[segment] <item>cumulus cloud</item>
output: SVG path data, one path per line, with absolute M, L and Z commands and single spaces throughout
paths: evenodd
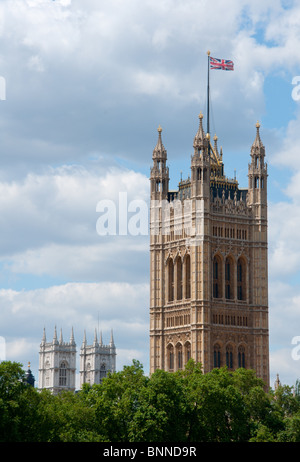
M 44 323 L 71 325 L 83 320 L 91 330 L 95 322 L 98 301 L 105 313 L 110 310 L 105 327 L 112 323 L 118 328 L 120 355 L 122 360 L 143 350 L 147 340 L 147 289 L 148 275 L 147 236 L 99 236 L 96 229 L 98 201 L 112 199 L 118 208 L 119 192 L 127 192 L 128 200 L 141 199 L 147 202 L 149 197 L 149 169 L 158 123 L 162 124 L 172 178 L 189 167 L 193 137 L 197 129 L 199 111 L 206 108 L 207 49 L 216 57 L 232 59 L 236 65 L 233 73 L 211 72 L 212 122 L 224 151 L 225 170 L 236 168 L 239 178 L 246 175 L 249 149 L 255 135 L 255 121 L 262 116 L 269 121 L 263 130 L 267 151 L 273 167 L 292 168 L 291 180 L 282 185 L 284 197 L 270 203 L 270 277 L 274 288 L 282 288 L 279 296 L 271 298 L 272 324 L 279 347 L 288 351 L 289 323 L 282 338 L 275 324 L 282 319 L 279 305 L 291 307 L 290 321 L 297 319 L 297 293 L 291 298 L 290 293 L 299 273 L 300 250 L 297 237 L 300 221 L 298 152 L 299 138 L 299 113 L 296 102 L 287 127 L 273 128 L 274 119 L 266 113 L 265 80 L 274 74 L 283 76 L 289 83 L 300 67 L 299 4 L 287 5 L 279 0 L 234 0 L 213 2 L 193 0 L 112 0 L 106 3 L 95 0 L 3 0 L 0 5 L 0 74 L 5 78 L 7 99 L 0 102 L 1 162 L 0 177 L 0 246 L 1 280 L 7 284 L 1 295 L 3 303 L 2 320 L 10 351 L 16 356 L 22 351 L 29 355 Z M 124 332 L 132 332 L 132 345 L 127 345 Z M 116 302 L 110 307 L 109 296 Z M 26 333 L 20 333 L 22 322 Z M 171 171 L 180 164 L 178 172 Z
M 1 3 L 0 10 L 3 21 L 1 35 L 5 57 L 0 64 L 7 81 L 8 95 L 5 113 L 0 116 L 5 127 L 3 146 L 25 171 L 29 163 L 32 170 L 53 161 L 57 163 L 86 157 L 92 152 L 103 152 L 148 164 L 152 132 L 161 120 L 170 120 L 170 112 L 178 115 L 172 121 L 172 132 L 176 133 L 185 121 L 188 109 L 190 126 L 200 109 L 204 109 L 206 93 L 206 52 L 209 48 L 215 55 L 235 60 L 236 71 L 229 76 L 214 72 L 212 88 L 214 104 L 218 106 L 215 119 L 221 138 L 232 148 L 250 135 L 253 122 L 264 110 L 263 83 L 268 72 L 281 66 L 289 67 L 295 56 L 291 60 L 290 38 L 294 40 L 294 50 L 299 39 L 289 26 L 292 12 L 284 9 L 279 2 L 250 2 L 233 0 L 229 2 L 185 1 L 114 1 L 109 2 L 81 1 L 66 2 L 9 0 Z M 282 20 L 285 32 L 280 43 L 264 44 L 257 40 L 257 31 L 263 28 L 267 29 L 267 38 L 274 39 L 270 23 L 280 25 L 275 31 L 282 30 Z M 176 148 L 182 142 L 170 137 L 175 156 L 180 155 Z M 230 125 L 234 123 L 236 136 L 233 144 Z M 231 104 L 228 94 L 235 94 L 235 105 Z M 7 169 L 11 165 L 8 159 L 3 159 Z M 292 9 L 297 17 L 298 8 Z M 214 21 L 208 21 L 207 17 L 214 17 Z M 145 137 L 145 126 L 149 127 Z
M 0 182 L 0 218 L 2 234 L 0 249 L 2 255 L 19 253 L 28 249 L 32 250 L 49 244 L 82 245 L 102 245 L 96 231 L 96 224 L 98 216 L 96 212 L 97 204 L 100 200 L 108 199 L 114 202 L 118 208 L 119 193 L 126 194 L 128 203 L 135 199 L 148 200 L 149 180 L 140 173 L 123 169 L 87 169 L 82 166 L 72 165 L 55 168 L 49 168 L 47 172 L 41 175 L 29 173 L 24 180 L 5 182 Z
M 26 365 L 30 358 L 29 354 L 34 355 L 33 362 L 37 359 L 39 344 L 43 334 L 43 327 L 45 327 L 48 341 L 52 339 L 55 325 L 57 326 L 58 332 L 62 329 L 64 340 L 68 341 L 73 326 L 78 349 L 82 343 L 84 329 L 91 343 L 93 339 L 95 329 L 103 331 L 103 339 L 105 343 L 109 342 L 111 329 L 113 329 L 115 342 L 118 349 L 125 350 L 140 351 L 139 355 L 147 364 L 148 344 L 147 339 L 148 327 L 148 320 L 147 305 L 149 293 L 148 284 L 135 284 L 106 282 L 104 283 L 72 283 L 40 289 L 25 291 L 0 290 L 1 307 L 1 334 L 6 340 L 6 354 L 8 360 L 18 360 Z

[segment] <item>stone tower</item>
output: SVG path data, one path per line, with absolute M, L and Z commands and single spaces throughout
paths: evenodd
M 76 360 L 76 346 L 72 328 L 70 342 L 63 342 L 62 330 L 58 341 L 57 336 L 56 327 L 55 327 L 53 339 L 50 343 L 46 341 L 46 334 L 44 328 L 44 334 L 40 345 L 39 362 L 39 389 L 45 388 L 56 394 L 63 390 L 71 391 L 75 392 Z
M 100 333 L 100 339 L 98 343 L 96 329 L 95 331 L 94 340 L 92 345 L 87 345 L 86 337 L 86 333 L 84 333 L 84 337 L 80 352 L 80 388 L 84 383 L 95 384 L 100 384 L 103 378 L 106 377 L 108 372 L 114 373 L 116 369 L 116 349 L 113 337 L 113 331 L 111 334 L 110 343 L 107 345 L 103 345 L 102 336 Z
M 190 358 L 201 363 L 205 373 L 216 367 L 226 366 L 231 370 L 241 367 L 254 369 L 268 386 L 269 382 L 268 284 L 267 241 L 267 166 L 265 162 L 265 150 L 260 137 L 260 124 L 256 124 L 256 136 L 250 151 L 250 162 L 248 168 L 248 189 L 240 188 L 236 179 L 227 178 L 224 173 L 223 154 L 219 149 L 217 135 L 211 140 L 210 134 L 203 130 L 203 115 L 200 113 L 198 130 L 194 138 L 191 160 L 191 176 L 185 180 L 181 180 L 176 191 L 169 191 L 169 171 L 167 165 L 167 152 L 162 142 L 162 129 L 158 128 L 158 141 L 153 153 L 153 165 L 150 176 L 151 194 L 150 219 L 150 373 L 158 368 L 173 371 L 181 369 Z

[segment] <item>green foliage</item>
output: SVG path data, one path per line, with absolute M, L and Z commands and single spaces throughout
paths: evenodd
M 187 417 L 187 405 L 183 383 L 176 375 L 158 369 L 147 382 L 141 388 L 136 398 L 136 408 L 130 427 L 130 441 L 149 442 L 169 442 L 184 441 L 187 429 L 186 419 Z
M 271 390 L 266 391 L 263 382 L 257 378 L 254 371 L 242 369 L 231 372 L 225 368 L 215 369 L 204 375 L 201 365 L 190 360 L 183 371 L 175 373 L 158 370 L 149 377 L 145 376 L 142 365 L 137 361 L 104 379 L 101 385 L 84 385 L 78 393 L 66 392 L 54 395 L 45 390 L 40 391 L 26 384 L 22 364 L 7 362 L 0 363 L 0 441 L 75 442 L 254 442 L 300 442 L 300 402 L 298 393 L 294 394 L 291 388 L 286 386 L 280 387 L 275 392 Z

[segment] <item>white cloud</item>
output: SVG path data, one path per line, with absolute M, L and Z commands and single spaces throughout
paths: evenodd
M 146 339 L 148 331 L 148 307 L 149 288 L 148 284 L 132 284 L 107 282 L 109 283 L 73 283 L 41 289 L 24 291 L 0 290 L 1 309 L 0 320 L 1 329 L 0 334 L 6 341 L 6 355 L 8 360 L 19 361 L 24 364 L 31 360 L 33 368 L 37 369 L 39 344 L 42 339 L 44 325 L 48 341 L 52 339 L 55 325 L 58 332 L 62 329 L 64 339 L 68 341 L 72 326 L 74 329 L 75 340 L 79 350 L 83 337 L 83 331 L 87 332 L 88 342 L 93 340 L 94 330 L 100 328 L 103 332 L 103 342 L 108 344 L 111 329 L 113 329 L 116 347 L 120 350 L 120 358 L 129 358 L 132 354 L 147 361 L 148 347 Z M 123 364 L 118 361 L 121 369 Z
M 26 323 L 28 352 L 32 343 L 31 334 L 39 337 L 41 324 L 84 320 L 90 326 L 94 324 L 97 302 L 108 304 L 108 295 L 115 294 L 115 306 L 105 326 L 111 321 L 123 332 L 133 329 L 137 344 L 139 328 L 146 343 L 147 322 L 142 321 L 137 313 L 140 308 L 147 317 L 146 289 L 135 285 L 148 279 L 147 239 L 100 239 L 96 232 L 96 203 L 105 198 L 118 202 L 118 192 L 128 191 L 128 199 L 149 199 L 149 181 L 144 174 L 114 167 L 114 158 L 119 157 L 124 164 L 132 162 L 149 171 L 153 146 L 153 134 L 160 122 L 166 130 L 168 156 L 172 165 L 178 160 L 188 162 L 198 112 L 205 109 L 207 60 L 206 51 L 210 49 L 213 56 L 235 60 L 234 73 L 213 73 L 211 88 L 217 133 L 224 150 L 225 168 L 228 151 L 244 151 L 246 141 L 253 142 L 255 121 L 263 114 L 266 119 L 264 89 L 265 78 L 275 72 L 294 73 L 300 64 L 299 7 L 296 3 L 285 9 L 279 0 L 226 1 L 170 0 L 112 0 L 106 3 L 95 0 L 7 0 L 0 3 L 0 32 L 1 40 L 0 73 L 6 77 L 8 101 L 1 102 L 0 123 L 2 150 L 0 178 L 0 254 L 2 265 L 8 279 L 35 277 L 46 285 L 48 276 L 75 283 L 33 290 L 18 291 L 10 290 L 3 292 L 2 326 L 10 336 L 16 329 L 23 340 L 18 324 Z M 299 273 L 300 250 L 297 235 L 300 223 L 298 151 L 300 118 L 297 110 L 289 124 L 282 144 L 274 155 L 270 152 L 273 165 L 287 166 L 294 169 L 291 181 L 283 187 L 288 202 L 270 203 L 270 286 L 280 288 L 277 299 L 271 298 L 272 325 L 281 348 L 288 350 L 287 343 L 292 323 L 297 317 L 298 298 L 293 285 Z M 288 310 L 289 321 L 280 334 L 281 306 Z M 124 358 L 140 350 L 134 346 L 120 345 Z M 103 281 L 134 284 L 130 286 L 102 286 Z M 137 319 L 123 320 L 124 311 L 133 313 Z M 182 127 L 187 128 L 190 144 L 186 145 Z M 125 301 L 124 291 L 134 302 L 134 308 Z M 100 286 L 87 284 L 96 281 Z M 285 285 L 277 284 L 283 278 Z M 240 156 L 232 161 L 239 162 Z
M 148 200 L 149 180 L 142 174 L 120 169 L 103 171 L 98 169 L 92 170 L 77 166 L 64 166 L 54 169 L 50 169 L 45 173 L 40 175 L 29 173 L 23 181 L 0 182 L 0 217 L 2 236 L 2 255 L 13 254 L 18 254 L 22 251 L 30 250 L 52 244 L 80 245 L 84 244 L 88 246 L 100 243 L 96 230 L 96 223 L 99 215 L 96 211 L 97 203 L 104 199 L 111 199 L 118 207 L 119 193 L 126 193 L 128 203 L 135 199 Z
M 273 389 L 276 378 L 276 374 L 279 374 L 279 378 L 282 385 L 294 386 L 297 379 L 300 379 L 299 368 L 299 361 L 292 358 L 292 351 L 293 345 L 290 345 L 290 347 L 285 349 L 281 349 L 276 351 L 271 351 L 270 356 L 270 367 L 272 372 L 270 378 L 270 385 Z
M 300 270 L 300 249 L 299 238 L 300 216 L 300 205 L 299 201 L 295 201 L 291 202 L 281 202 L 269 205 L 269 235 L 270 261 L 269 261 L 271 276 L 274 277 L 286 277 L 296 273 Z

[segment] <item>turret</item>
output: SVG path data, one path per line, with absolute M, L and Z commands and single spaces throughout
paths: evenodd
M 249 183 L 248 188 L 248 195 L 249 205 L 255 206 L 255 214 L 257 218 L 266 219 L 267 217 L 267 165 L 265 162 L 265 148 L 260 137 L 260 125 L 257 121 L 256 128 L 256 137 L 252 145 L 250 154 L 251 158 L 251 161 L 248 167 L 248 179 Z
M 191 184 L 192 188 L 191 195 L 192 197 L 203 198 L 210 198 L 210 134 L 205 135 L 203 127 L 203 116 L 200 112 L 199 119 L 199 127 L 194 139 L 193 148 L 194 146 L 194 153 L 191 159 Z
M 30 363 L 28 363 L 28 367 L 25 378 L 26 383 L 30 386 L 34 387 L 35 381 L 35 379 L 31 371 L 30 367 Z
M 153 157 L 152 155 L 153 162 L 153 166 L 151 169 L 150 181 L 151 183 L 151 200 L 160 200 L 167 199 L 168 195 L 169 183 L 169 170 L 166 164 L 167 160 L 167 152 L 162 142 L 162 138 L 161 134 L 163 129 L 159 126 L 158 131 L 158 140 L 156 145 L 153 151 Z

